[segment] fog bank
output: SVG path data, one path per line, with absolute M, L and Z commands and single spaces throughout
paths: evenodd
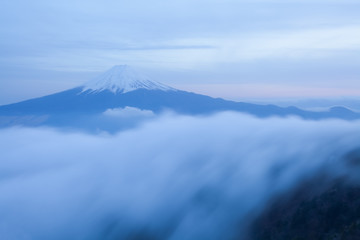
M 213 239 L 241 238 L 252 219 L 261 211 L 272 198 L 295 187 L 298 183 L 324 173 L 333 177 L 352 173 L 342 158 L 360 145 L 359 122 L 332 121 L 306 121 L 294 118 L 281 118 L 259 119 L 236 113 L 227 112 L 205 117 L 165 115 L 136 128 L 111 135 L 105 133 L 96 135 L 62 132 L 55 129 L 39 128 L 12 128 L 0 130 L 0 235 L 5 239 Z

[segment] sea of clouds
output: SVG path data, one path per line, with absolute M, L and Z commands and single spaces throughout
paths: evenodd
M 167 114 L 154 118 L 150 112 L 144 112 L 149 120 L 136 127 L 111 134 L 104 132 L 93 134 L 64 131 L 52 128 L 9 128 L 0 130 L 0 235 L 2 239 L 162 239 L 241 239 L 254 218 L 263 210 L 272 199 L 294 188 L 302 182 L 324 173 L 333 178 L 351 173 L 352 168 L 345 163 L 344 156 L 360 147 L 360 123 L 337 120 L 307 121 L 295 118 L 276 118 L 260 119 L 238 113 L 226 112 L 208 116 L 196 117 Z M 107 111 L 107 117 L 123 116 L 123 112 Z M 131 109 L 127 109 L 133 115 L 139 114 Z

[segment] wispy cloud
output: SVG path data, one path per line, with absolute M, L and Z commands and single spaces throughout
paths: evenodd
M 323 58 L 336 56 L 340 53 L 346 53 L 349 51 L 360 51 L 360 25 L 358 26 L 348 26 L 332 28 L 327 27 L 315 29 L 282 30 L 266 32 L 250 33 L 240 35 L 224 36 L 217 38 L 189 39 L 177 40 L 183 44 L 197 44 L 202 43 L 218 47 L 213 49 L 213 58 L 209 59 L 202 59 L 210 63 L 223 62 L 234 62 L 263 59 L 272 59 L 291 58 L 296 59 Z

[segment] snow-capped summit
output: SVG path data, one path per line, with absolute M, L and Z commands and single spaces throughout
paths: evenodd
M 124 93 L 132 91 L 140 88 L 144 89 L 153 90 L 174 91 L 175 89 L 155 81 L 150 80 L 150 79 L 127 65 L 116 65 L 107 71 L 103 73 L 97 77 L 89 81 L 83 85 L 83 92 L 100 92 L 106 90 L 108 90 L 114 93 Z

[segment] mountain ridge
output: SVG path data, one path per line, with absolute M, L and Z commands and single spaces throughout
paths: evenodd
M 28 125 L 27 119 L 31 118 L 42 119 L 38 125 L 43 124 L 59 126 L 68 126 L 73 124 L 77 120 L 79 125 L 87 119 L 100 115 L 109 109 L 131 107 L 137 108 L 143 110 L 150 110 L 157 114 L 169 110 L 178 114 L 197 115 L 211 114 L 223 111 L 234 111 L 252 115 L 260 118 L 271 117 L 285 117 L 294 116 L 309 120 L 332 119 L 355 120 L 360 118 L 360 114 L 342 107 L 337 107 L 321 112 L 316 112 L 303 110 L 296 107 L 281 107 L 274 105 L 264 105 L 241 102 L 236 102 L 171 88 L 164 85 L 160 85 L 148 87 L 140 85 L 131 88 L 114 91 L 114 88 L 103 88 L 91 89 L 81 86 L 53 94 L 16 103 L 0 106 L 0 127 L 16 125 Z M 131 80 L 140 79 L 136 77 Z M 125 86 L 121 84 L 117 87 Z M 96 128 L 96 121 L 94 125 Z

